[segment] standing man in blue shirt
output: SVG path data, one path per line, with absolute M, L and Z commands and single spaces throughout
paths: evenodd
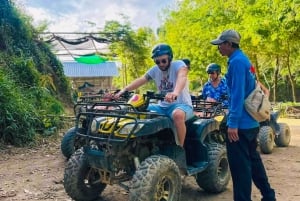
M 228 159 L 232 177 L 233 185 L 233 193 L 234 201 L 251 201 L 252 181 L 260 191 L 262 195 L 262 201 L 276 201 L 275 192 L 270 186 L 263 163 L 259 154 L 256 149 L 257 147 L 257 137 L 259 130 L 259 123 L 249 115 L 245 109 L 244 104 L 245 99 L 255 87 L 255 76 L 250 70 L 251 64 L 248 58 L 239 47 L 241 35 L 234 30 L 226 30 L 219 35 L 217 39 L 211 41 L 211 44 L 218 46 L 218 49 L 221 55 L 228 57 L 228 68 L 225 76 L 228 88 L 229 102 L 229 112 L 227 122 L 228 127 L 226 144 Z

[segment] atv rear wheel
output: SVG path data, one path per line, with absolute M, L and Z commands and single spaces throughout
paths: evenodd
M 229 164 L 228 162 L 226 148 L 225 146 L 217 143 L 209 143 L 211 144 L 207 144 L 208 150 L 209 164 L 205 171 L 201 172 L 196 175 L 196 181 L 198 185 L 206 191 L 212 193 L 218 193 L 223 192 L 226 188 L 229 182 L 230 178 Z
M 259 146 L 262 153 L 267 154 L 273 153 L 272 152 L 274 145 L 274 133 L 273 129 L 269 126 L 261 126 L 259 132 L 258 136 Z
M 102 192 L 106 188 L 106 184 L 99 182 L 101 178 L 98 172 L 94 169 L 90 167 L 88 163 L 87 158 L 83 151 L 83 148 L 76 150 L 71 157 L 68 162 L 65 169 L 64 178 L 64 186 L 65 190 L 69 196 L 75 200 L 80 201 L 91 201 L 97 199 Z
M 167 157 L 162 155 L 154 155 L 147 158 L 141 163 L 139 167 L 136 171 L 133 177 L 132 181 L 132 185 L 130 189 L 129 200 L 132 201 L 179 201 L 181 192 L 181 178 L 179 169 L 174 161 Z
M 278 123 L 280 128 L 280 132 L 279 136 L 276 136 L 275 139 L 275 144 L 279 147 L 287 147 L 289 145 L 291 137 L 290 129 L 288 125 L 289 124 L 283 123 Z
M 62 141 L 61 142 L 61 151 L 64 156 L 68 159 L 69 159 L 74 152 L 81 147 L 81 142 L 80 138 L 76 135 L 76 132 L 75 127 L 73 127 L 69 129 L 63 137 Z

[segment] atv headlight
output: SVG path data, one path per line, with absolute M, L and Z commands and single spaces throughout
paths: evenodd
M 98 118 L 94 118 L 91 125 L 91 131 L 92 133 L 96 133 L 98 131 L 100 123 L 101 122 L 105 120 L 105 117 L 96 117 Z
M 132 132 L 135 133 L 136 133 L 145 125 L 143 124 L 127 124 L 119 130 L 119 134 L 126 135 L 127 135 Z M 136 127 L 134 130 L 135 125 Z

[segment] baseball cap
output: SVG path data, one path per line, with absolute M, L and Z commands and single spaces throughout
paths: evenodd
M 226 30 L 221 33 L 218 37 L 218 38 L 211 41 L 211 44 L 216 45 L 218 45 L 226 41 L 231 42 L 237 44 L 239 44 L 241 36 L 240 35 L 238 32 L 232 29 L 228 29 L 230 30 Z

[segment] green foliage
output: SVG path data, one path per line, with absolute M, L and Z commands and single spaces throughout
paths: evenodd
M 151 61 L 150 57 L 150 53 L 152 45 L 151 43 L 154 36 L 154 34 L 151 29 L 147 28 L 141 28 L 136 31 L 133 31 L 129 23 L 123 25 L 118 22 L 114 21 L 110 21 L 106 23 L 105 32 L 112 32 L 117 33 L 122 31 L 122 35 L 119 36 L 119 38 L 114 38 L 114 41 L 111 45 L 111 51 L 117 55 L 119 60 L 123 64 L 119 71 L 121 77 L 114 79 L 114 83 L 119 89 L 125 86 L 133 80 L 143 75 L 148 69 Z M 154 88 L 151 84 L 144 87 L 144 90 Z
M 6 64 L 10 71 L 13 75 L 14 76 L 14 80 L 20 84 L 18 85 L 25 86 L 36 86 L 38 83 L 39 77 L 39 73 L 35 67 L 32 59 L 26 60 L 27 59 L 23 57 L 19 57 L 9 56 L 10 59 Z
M 34 140 L 35 130 L 36 127 L 40 127 L 41 122 L 40 122 L 37 111 L 33 104 L 31 104 L 29 100 L 25 98 L 23 93 L 21 89 L 6 75 L 6 73 L 1 70 L 0 73 L 0 102 L 1 106 L 0 109 L 1 113 L 0 122 L 0 138 L 2 141 L 17 145 L 22 145 Z
M 198 90 L 199 84 L 195 82 L 202 82 L 208 78 L 205 72 L 206 65 L 213 62 L 218 63 L 222 66 L 222 72 L 226 72 L 226 58 L 221 57 L 216 46 L 211 45 L 210 41 L 218 36 L 224 29 L 235 29 L 240 32 L 242 37 L 240 46 L 246 52 L 257 69 L 258 77 L 262 79 L 266 78 L 270 85 L 274 100 L 282 101 L 283 100 L 296 101 L 297 90 L 299 87 L 299 67 L 300 19 L 300 5 L 299 1 L 289 0 L 277 0 L 273 1 L 265 0 L 254 0 L 242 1 L 230 0 L 226 1 L 216 0 L 184 0 L 179 2 L 176 8 L 165 13 L 166 19 L 163 27 L 160 28 L 160 40 L 165 41 L 173 47 L 176 58 L 180 58 L 187 57 L 191 59 L 191 70 L 189 74 L 191 90 Z M 283 92 L 280 87 L 288 82 L 289 87 Z
M 11 1 L 4 0 L 0 2 L 0 101 L 1 105 L 0 130 L 0 140 L 4 142 L 20 146 L 35 141 L 37 131 L 44 133 L 45 129 L 55 127 L 59 128 L 61 124 L 58 116 L 64 112 L 62 101 L 66 104 L 71 103 L 71 90 L 70 83 L 64 75 L 62 64 L 57 59 L 46 44 L 38 40 L 38 34 L 31 24 L 32 19 L 24 14 L 13 5 Z M 45 24 L 38 29 L 42 30 L 45 28 Z
M 34 141 L 35 137 L 36 131 L 42 131 L 50 127 L 59 127 L 61 123 L 57 117 L 63 113 L 63 105 L 55 99 L 49 92 L 47 89 L 34 87 L 29 89 L 21 88 L 15 83 L 11 77 L 9 77 L 5 71 L 1 70 L 0 73 L 0 102 L 2 107 L 0 108 L 1 112 L 0 125 L 0 138 L 2 141 L 16 145 L 22 145 Z

